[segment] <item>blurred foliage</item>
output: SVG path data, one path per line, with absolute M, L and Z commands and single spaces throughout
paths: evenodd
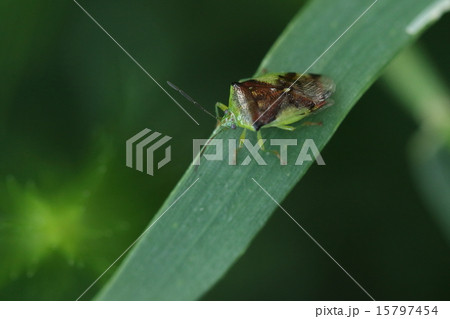
M 204 114 L 194 111 L 195 118 L 203 125 L 197 126 L 168 99 L 72 1 L 3 0 L 0 4 L 0 64 L 2 72 L 0 79 L 0 258 L 0 299 L 7 300 L 74 300 L 140 233 L 164 200 L 190 162 L 191 138 L 206 138 L 215 124 Z M 361 283 L 380 299 L 449 299 L 450 260 L 448 243 L 413 182 L 407 166 L 406 143 L 418 128 L 386 91 L 375 85 L 361 100 L 323 153 L 328 165 L 324 168 L 313 167 L 283 204 L 354 277 L 366 279 Z M 159 82 L 172 81 L 206 106 L 212 107 L 216 101 L 226 101 L 229 82 L 252 74 L 271 45 L 301 5 L 303 1 L 258 1 L 195 1 L 100 1 L 79 1 Z M 281 212 L 277 212 L 256 239 L 249 250 L 220 282 L 204 299 L 301 299 L 312 300 L 365 298 L 355 285 Z M 150 127 L 173 136 L 173 161 L 152 178 L 124 167 L 124 140 L 144 127 Z M 421 42 L 447 84 L 449 80 L 448 43 L 449 18 L 445 17 L 423 36 Z M 295 216 L 295 207 L 303 206 L 302 216 Z M 93 296 L 102 284 L 102 280 L 88 295 Z
M 417 186 L 431 212 L 435 214 L 437 221 L 443 232 L 450 242 L 450 91 L 446 82 L 441 76 L 425 52 L 419 48 L 414 47 L 402 54 L 388 67 L 384 75 L 384 79 L 390 93 L 395 95 L 418 124 L 419 128 L 409 142 L 410 163 L 413 175 L 416 179 Z

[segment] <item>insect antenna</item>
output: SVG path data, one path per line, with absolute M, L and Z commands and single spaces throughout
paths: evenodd
M 172 83 L 168 81 L 167 80 L 167 84 L 175 90 L 177 91 L 184 97 L 192 103 L 198 107 L 206 113 L 212 117 L 217 120 L 219 120 L 218 118 L 211 113 L 205 108 L 196 101 L 186 93 L 182 90 L 176 86 Z

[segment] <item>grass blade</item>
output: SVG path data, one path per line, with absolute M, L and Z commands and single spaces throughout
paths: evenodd
M 293 165 L 300 149 L 288 153 L 288 166 L 280 166 L 277 158 L 271 154 L 263 154 L 267 166 L 259 166 L 252 160 L 248 166 L 233 166 L 227 164 L 228 154 L 225 147 L 224 161 L 203 162 L 197 171 L 190 167 L 173 191 L 155 218 L 165 211 L 182 192 L 198 178 L 196 185 L 162 217 L 131 251 L 118 270 L 96 298 L 103 300 L 191 300 L 200 298 L 229 268 L 237 258 L 244 253 L 255 234 L 259 231 L 276 208 L 276 204 L 253 182 L 252 177 L 280 203 L 309 168 L 311 162 L 298 166 Z M 337 90 L 334 96 L 335 105 L 326 111 L 316 115 L 310 121 L 323 121 L 323 126 L 302 127 L 294 132 L 286 132 L 274 129 L 263 131 L 263 138 L 296 138 L 301 146 L 305 139 L 312 139 L 321 150 L 333 135 L 346 115 L 381 72 L 400 50 L 412 42 L 423 28 L 415 28 L 415 34 L 407 33 L 407 27 L 420 16 L 424 28 L 427 21 L 422 14 L 431 6 L 429 0 L 398 0 L 394 1 L 380 0 L 310 68 L 309 72 L 327 74 L 337 83 Z M 304 72 L 374 1 L 351 1 L 317 0 L 309 3 L 301 13 L 295 17 L 264 59 L 258 71 L 281 72 L 285 71 Z M 229 130 L 220 134 L 219 138 L 236 140 L 241 132 Z M 246 157 L 246 152 L 239 152 L 239 164 Z M 299 210 L 301 210 L 301 194 L 299 194 Z M 214 152 L 213 147 L 206 152 Z

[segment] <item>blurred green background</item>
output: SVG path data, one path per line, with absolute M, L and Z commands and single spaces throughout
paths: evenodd
M 190 163 L 193 138 L 207 138 L 216 123 L 181 97 L 174 94 L 201 124 L 196 126 L 72 1 L 3 0 L 0 4 L 1 75 L 0 96 L 0 300 L 72 300 L 77 298 L 140 234 Z M 419 127 L 386 83 L 380 80 L 361 99 L 322 154 L 328 166 L 313 166 L 282 205 L 378 300 L 450 299 L 450 259 L 448 222 L 450 210 L 438 215 L 409 159 L 408 145 Z M 130 1 L 79 1 L 161 84 L 170 80 L 211 110 L 216 101 L 227 102 L 230 82 L 251 76 L 270 46 L 305 1 Z M 207 300 L 367 300 L 364 294 L 281 210 L 276 212 L 247 252 L 215 287 L 203 297 Z M 125 167 L 125 140 L 147 127 L 172 137 L 172 161 L 152 177 Z M 450 20 L 446 16 L 421 37 L 419 44 L 447 84 L 450 74 L 448 34 Z M 114 268 L 84 297 L 91 298 L 113 272 Z M 437 193 L 450 198 L 450 189 L 441 186 Z M 450 164 L 444 153 L 443 166 Z

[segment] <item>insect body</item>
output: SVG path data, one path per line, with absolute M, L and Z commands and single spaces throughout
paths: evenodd
M 334 103 L 329 98 L 335 90 L 335 84 L 331 79 L 324 76 L 313 74 L 301 74 L 290 72 L 292 73 L 268 73 L 261 76 L 232 83 L 230 89 L 229 105 L 227 106 L 219 102 L 216 105 L 216 118 L 219 123 L 211 138 L 215 136 L 224 128 L 236 129 L 238 127 L 244 128 L 240 138 L 240 146 L 242 146 L 247 129 L 257 132 L 258 143 L 262 149 L 263 145 L 260 129 L 274 127 L 291 131 L 295 129 L 292 124 L 315 112 Z M 213 117 L 209 112 L 178 87 L 168 81 L 169 85 Z M 218 112 L 219 107 L 225 114 L 220 118 Z
M 262 141 L 259 129 L 273 127 L 291 131 L 295 129 L 291 124 L 296 122 L 324 107 L 333 104 L 329 98 L 335 90 L 334 82 L 330 79 L 321 75 L 290 73 L 270 73 L 255 78 L 232 83 L 230 89 L 229 106 L 217 102 L 216 106 L 225 112 L 216 131 L 223 127 L 233 128 L 240 127 L 245 128 L 241 136 L 241 142 L 245 137 L 245 133 L 247 129 L 258 132 L 258 142 Z

